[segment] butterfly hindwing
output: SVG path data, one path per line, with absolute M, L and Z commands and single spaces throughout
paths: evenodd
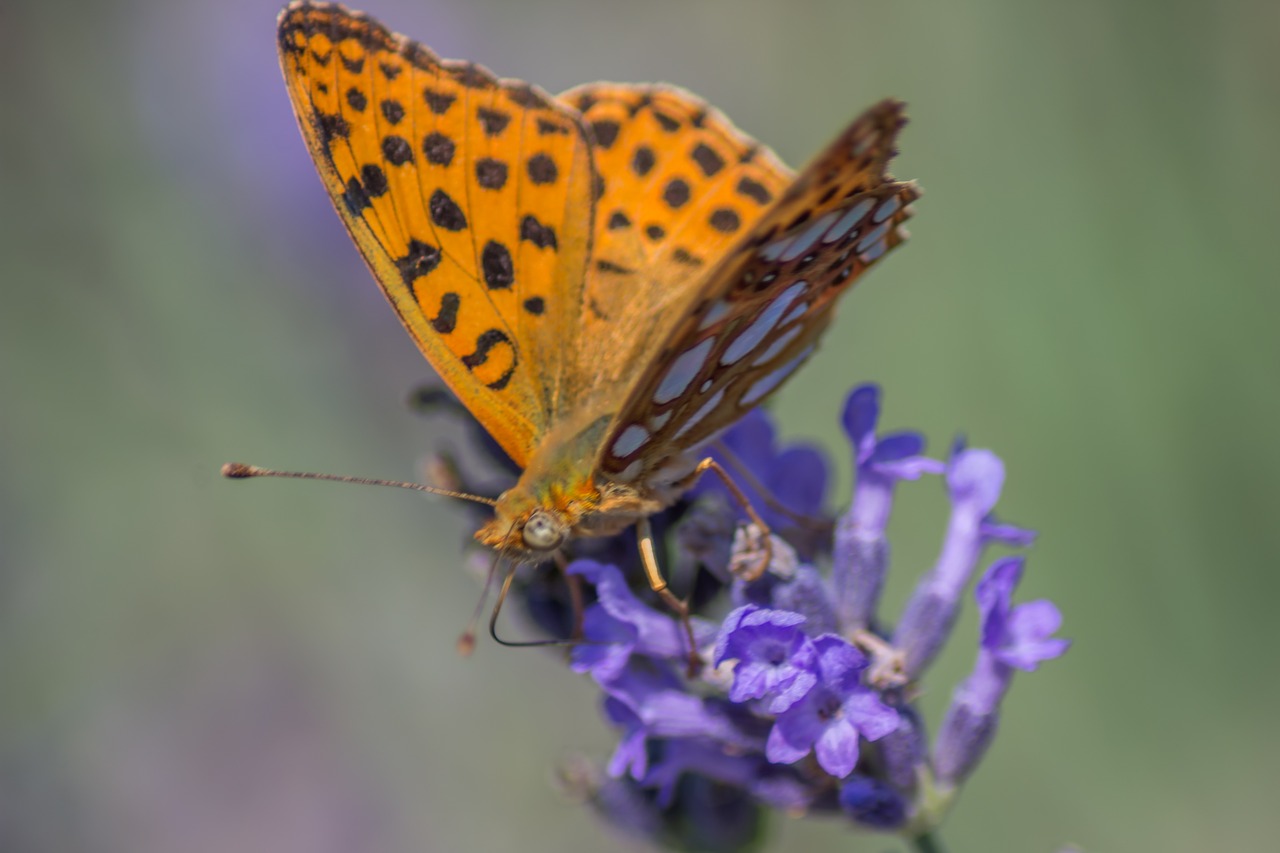
M 918 192 L 913 184 L 893 182 L 885 172 L 903 121 L 900 104 L 886 100 L 858 118 L 833 144 L 808 166 L 700 283 L 696 303 L 682 313 L 629 393 L 602 447 L 599 468 L 607 475 L 630 483 L 662 475 L 684 452 L 711 437 L 767 398 L 809 355 L 830 319 L 835 301 L 866 269 L 905 238 L 900 226 Z
M 334 5 L 296 1 L 283 12 L 277 27 L 282 68 L 303 135 L 339 213 L 385 293 L 425 355 L 455 393 L 514 460 L 523 465 L 550 426 L 566 365 L 563 340 L 578 322 L 591 235 L 593 179 L 587 138 L 575 112 L 525 83 L 499 80 L 478 65 L 442 60 L 420 44 L 390 32 L 373 20 Z

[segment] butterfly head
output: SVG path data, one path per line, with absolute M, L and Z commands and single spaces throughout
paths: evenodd
M 492 519 L 477 531 L 476 540 L 499 551 L 532 556 L 548 554 L 558 549 L 568 538 L 573 527 L 572 519 L 562 508 L 540 502 L 518 489 L 513 489 L 500 496 Z

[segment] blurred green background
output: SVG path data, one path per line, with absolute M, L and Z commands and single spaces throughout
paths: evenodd
M 469 662 L 452 651 L 478 590 L 457 556 L 469 523 L 455 506 L 402 493 L 277 482 L 233 484 L 216 476 L 223 461 L 411 478 L 435 430 L 403 405 L 408 390 L 431 375 L 349 245 L 298 136 L 275 61 L 275 0 L 68 2 L 5 1 L 0 8 L 0 721 L 0 849 L 7 851 L 596 851 L 614 843 L 592 816 L 550 787 L 552 768 L 574 752 L 604 757 L 613 744 L 591 686 L 552 655 L 482 645 Z M 896 174 L 923 184 L 912 241 L 858 287 L 817 357 L 779 397 L 783 434 L 825 443 L 841 471 L 850 464 L 836 422 L 845 389 L 862 380 L 884 383 L 887 427 L 921 427 L 940 454 L 957 431 L 1001 454 L 1010 469 L 1001 516 L 1042 530 L 1020 597 L 1057 600 L 1076 648 L 1014 688 L 999 738 L 942 833 L 954 850 L 1051 851 L 1069 840 L 1088 850 L 1263 850 L 1274 844 L 1277 692 L 1273 631 L 1280 538 L 1276 225 L 1280 223 L 1279 5 L 1265 2 L 897 2 L 369 0 L 367 10 L 446 55 L 469 58 L 556 91 L 590 79 L 669 80 L 700 93 L 793 164 L 802 162 L 863 107 L 888 94 L 911 104 Z M 894 524 L 896 607 L 940 543 L 942 502 L 936 486 L 907 487 Z M 899 850 L 894 840 L 854 835 L 841 823 L 778 819 L 770 849 Z M 932 723 L 972 659 L 973 615 L 925 686 Z

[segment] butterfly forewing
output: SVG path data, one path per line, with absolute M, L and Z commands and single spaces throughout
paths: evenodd
M 737 130 L 723 115 L 687 92 L 669 86 L 598 83 L 581 86 L 560 95 L 559 99 L 579 110 L 592 140 L 592 156 L 599 178 L 592 261 L 588 267 L 581 335 L 578 344 L 582 375 L 594 377 L 601 390 L 612 393 L 614 410 L 634 378 L 637 365 L 648 358 L 654 339 L 663 336 L 691 306 L 708 271 L 792 181 L 789 172 L 770 151 Z
M 511 457 L 523 465 L 551 424 L 566 367 L 565 339 L 577 326 L 590 241 L 592 173 L 587 139 L 575 112 L 522 82 L 500 80 L 475 64 L 440 60 L 424 46 L 389 32 L 375 21 L 337 6 L 299 2 L 282 12 L 278 32 L 282 68 L 303 134 L 338 211 L 386 295 L 432 365 Z
M 696 303 L 681 315 L 630 392 L 601 450 L 600 468 L 607 476 L 640 483 L 671 469 L 670 462 L 724 428 L 768 397 L 810 353 L 830 319 L 834 302 L 862 272 L 904 239 L 900 227 L 918 193 L 913 184 L 893 182 L 885 172 L 902 119 L 901 104 L 886 101 L 864 114 L 821 154 L 723 257 L 700 285 Z

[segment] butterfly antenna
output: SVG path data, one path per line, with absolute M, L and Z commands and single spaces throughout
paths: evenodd
M 801 526 L 815 531 L 824 532 L 830 529 L 831 521 L 798 513 L 779 502 L 756 476 L 721 439 L 712 443 L 729 466 L 734 469 L 734 473 L 759 495 L 763 503 L 772 510 L 790 519 Z
M 241 463 L 228 463 L 222 466 L 221 472 L 223 476 L 232 479 L 244 479 L 262 477 L 313 480 L 319 480 L 377 486 L 386 486 L 411 490 L 464 500 L 491 506 L 497 506 L 495 500 L 481 496 L 410 482 L 306 472 L 292 472 L 267 469 Z

